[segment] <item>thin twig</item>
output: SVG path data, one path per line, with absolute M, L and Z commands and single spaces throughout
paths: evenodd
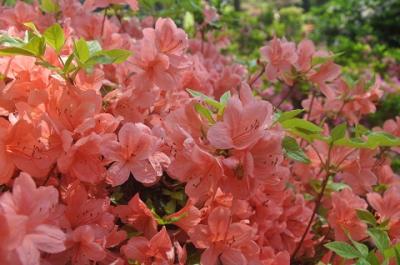
M 279 109 L 279 108 L 286 99 L 289 98 L 289 97 L 292 93 L 294 89 L 293 89 L 295 85 L 294 83 L 293 85 L 289 87 L 289 91 L 287 93 L 281 100 L 277 105 L 276 107 L 275 105 L 275 110 Z
M 313 212 L 305 230 L 302 236 L 300 241 L 291 256 L 291 260 L 294 260 L 304 241 L 310 229 L 312 224 L 321 204 L 323 196 L 331 174 L 330 173 L 330 163 L 331 157 L 332 143 L 329 147 L 327 161 L 326 159 L 325 166 L 322 168 L 326 171 L 326 175 L 323 181 L 321 189 L 316 200 Z
M 54 172 L 57 167 L 57 163 L 54 163 L 48 173 L 45 180 L 42 185 L 43 186 L 45 186 Z
M 105 29 L 105 23 L 107 15 L 108 7 L 106 9 L 105 7 L 104 14 L 102 22 L 101 31 L 101 35 L 99 36 L 103 37 L 104 27 Z
M 257 80 L 265 73 L 266 68 L 266 64 L 262 64 L 264 63 L 260 64 L 262 65 L 261 71 L 253 78 L 249 80 L 249 85 L 251 89 L 252 87 Z

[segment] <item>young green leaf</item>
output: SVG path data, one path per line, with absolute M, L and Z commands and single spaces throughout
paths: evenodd
M 43 34 L 47 44 L 54 48 L 58 54 L 59 53 L 60 53 L 62 48 L 63 48 L 65 41 L 64 31 L 63 30 L 59 24 L 55 24 L 45 30 L 44 34 Z
M 303 132 L 309 132 L 310 134 L 323 132 L 322 131 L 322 128 L 321 128 L 313 123 L 310 122 L 306 120 L 298 118 L 291 118 L 293 119 L 288 119 L 281 122 L 282 126 L 286 129 L 292 129 L 299 130 Z
M 46 13 L 56 13 L 60 11 L 60 8 L 57 2 L 53 0 L 42 0 L 40 6 L 41 9 Z
M 6 56 L 11 55 L 16 55 L 33 56 L 34 58 L 35 54 L 34 53 L 30 51 L 23 48 L 17 47 L 5 47 L 7 48 L 0 49 L 0 55 Z
M 90 56 L 96 55 L 94 54 L 103 50 L 102 49 L 102 48 L 100 44 L 97 40 L 86 41 L 88 47 Z
M 27 23 L 23 23 L 24 25 L 25 26 L 31 30 L 32 30 L 33 33 L 40 37 L 41 35 L 41 34 L 38 30 L 34 24 L 35 23 L 29 22 L 25 22 Z
M 363 257 L 367 257 L 369 252 L 369 251 L 368 247 L 364 244 L 356 241 L 350 238 L 350 240 L 355 248 L 360 252 Z
M 359 258 L 355 264 L 356 265 L 371 265 L 366 259 L 362 258 L 360 258 L 360 260 Z
M 345 137 L 347 127 L 345 123 L 341 123 L 343 124 L 338 125 L 332 129 L 331 134 L 331 141 L 334 142 Z
M 224 108 L 224 105 L 212 98 L 202 93 L 188 88 L 187 91 L 191 96 L 195 98 L 199 98 L 211 106 L 215 108 L 220 112 L 221 108 Z
M 74 43 L 74 53 L 75 55 L 78 59 L 81 64 L 84 64 L 90 57 L 89 49 L 88 45 L 86 41 L 82 39 L 80 39 Z
M 127 60 L 130 55 L 133 54 L 129 51 L 120 49 L 114 49 L 112 50 L 104 50 L 95 52 L 90 58 L 87 62 L 87 64 L 110 64 L 114 63 L 118 64 L 123 62 Z
M 357 258 L 362 257 L 361 253 L 352 246 L 347 243 L 343 242 L 335 241 L 336 242 L 331 242 L 324 245 L 326 247 L 334 252 L 338 255 L 344 258 L 349 259 L 353 259 Z
M 395 253 L 396 263 L 398 265 L 400 265 L 400 251 L 395 247 L 394 249 Z
M 46 45 L 45 46 L 45 41 L 43 37 L 38 36 L 34 35 L 29 41 L 28 43 L 23 46 L 23 49 L 29 51 L 36 56 L 41 56 L 44 54 Z
M 5 35 L 1 34 L 3 35 L 0 35 L 0 45 L 6 47 L 21 47 L 25 44 L 21 39 L 4 34 Z
M 377 224 L 377 222 L 374 216 L 371 212 L 370 212 L 366 210 L 358 209 L 356 210 L 357 216 L 358 218 L 368 224 L 373 225 L 371 226 L 376 226 Z
M 230 91 L 228 91 L 224 93 L 220 98 L 220 103 L 224 104 L 225 105 L 226 105 L 228 101 L 231 97 L 231 95 Z
M 367 257 L 367 261 L 372 265 L 380 265 L 379 261 L 377 257 L 373 251 L 370 251 Z
M 291 119 L 297 116 L 303 112 L 304 112 L 304 109 L 295 109 L 290 111 L 278 113 L 277 121 L 282 123 L 283 122 L 287 120 Z
M 368 234 L 373 240 L 378 249 L 383 252 L 386 249 L 390 247 L 390 240 L 388 236 L 387 232 L 384 231 L 379 229 L 374 228 L 370 228 L 367 232 Z
M 176 201 L 172 199 L 164 206 L 164 209 L 167 214 L 171 214 L 175 212 L 176 208 Z
M 287 136 L 283 139 L 282 144 L 282 146 L 286 155 L 290 158 L 296 161 L 307 164 L 310 163 L 310 160 L 300 147 L 295 139 L 291 137 Z
M 357 124 L 355 127 L 355 133 L 356 137 L 361 137 L 363 135 L 368 133 L 370 131 L 367 128 L 360 124 Z
M 215 122 L 212 116 L 212 114 L 210 110 L 202 105 L 198 103 L 197 102 L 194 106 L 195 109 L 197 113 L 199 113 L 202 117 L 206 118 L 209 122 L 209 123 L 214 124 Z

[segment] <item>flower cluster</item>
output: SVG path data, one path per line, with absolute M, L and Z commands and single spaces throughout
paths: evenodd
M 18 2 L 13 8 L 0 7 L 0 26 L 2 37 L 0 51 L 0 221 L 0 264 L 30 265 L 141 264 L 221 264 L 282 265 L 309 259 L 340 262 L 340 258 L 327 249 L 320 251 L 325 243 L 335 241 L 368 240 L 371 226 L 359 213 L 371 214 L 375 225 L 382 225 L 393 243 L 400 241 L 399 179 L 390 166 L 390 153 L 399 151 L 400 117 L 385 122 L 382 129 L 371 131 L 358 124 L 364 116 L 375 111 L 375 104 L 383 95 L 379 78 L 351 83 L 341 76 L 341 67 L 333 62 L 334 54 L 318 50 L 310 40 L 304 40 L 298 44 L 275 38 L 261 48 L 261 72 L 250 77 L 245 67 L 221 52 L 221 45 L 210 36 L 208 41 L 202 36 L 192 39 L 169 18 L 123 19 L 106 11 L 122 4 L 134 11 L 139 9 L 137 1 L 87 1 L 61 0 L 52 2 L 52 8 Z M 305 110 L 280 111 L 280 106 L 292 107 L 291 95 L 306 84 L 309 90 L 300 103 Z M 279 104 L 266 100 L 266 83 L 274 87 L 278 82 L 283 89 L 277 92 Z M 206 24 L 219 18 L 213 9 L 205 7 Z M 347 128 L 343 122 L 356 127 Z M 304 111 L 304 118 L 297 118 Z

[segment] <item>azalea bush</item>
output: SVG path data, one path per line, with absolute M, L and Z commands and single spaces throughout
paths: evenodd
M 370 118 L 383 102 L 395 98 L 396 89 L 380 75 L 369 72 L 344 70 L 336 61 L 341 55 L 322 48 L 307 38 L 296 43 L 273 36 L 256 49 L 257 60 L 252 64 L 237 61 L 228 36 L 220 34 L 224 19 L 218 6 L 199 1 L 182 1 L 182 7 L 173 1 L 102 0 L 98 1 L 44 0 L 31 3 L 6 1 L 0 13 L 0 264 L 26 265 L 149 264 L 260 265 L 311 264 L 400 264 L 400 185 L 395 156 L 400 153 L 400 116 Z M 183 18 L 169 13 L 162 5 L 188 8 Z

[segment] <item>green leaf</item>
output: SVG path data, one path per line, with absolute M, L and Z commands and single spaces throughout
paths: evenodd
M 307 164 L 310 163 L 310 160 L 300 147 L 295 139 L 291 137 L 287 136 L 286 135 L 282 142 L 282 146 L 286 155 L 290 158 L 296 161 Z
M 332 129 L 331 134 L 331 141 L 334 142 L 345 137 L 347 127 L 345 123 L 341 123 L 343 124 L 338 125 Z
M 326 247 L 334 252 L 338 255 L 344 258 L 348 259 L 352 259 L 361 257 L 361 253 L 360 253 L 352 246 L 348 244 L 349 243 L 334 241 L 336 242 L 331 242 L 324 245 Z
M 56 13 L 60 11 L 60 8 L 57 2 L 53 0 L 42 0 L 40 6 L 41 9 L 46 13 Z
M 224 108 L 224 105 L 212 98 L 202 93 L 188 88 L 187 91 L 191 96 L 195 98 L 199 98 L 211 106 L 215 108 L 220 112 L 221 108 Z
M 224 93 L 220 98 L 220 103 L 224 104 L 225 105 L 226 105 L 231 97 L 231 95 L 230 91 L 228 91 Z
M 127 50 L 119 49 L 115 49 L 111 50 L 107 50 L 102 52 L 112 58 L 113 58 L 113 63 L 117 64 L 125 62 L 132 54 L 132 52 Z
M 29 22 L 24 22 L 26 23 L 22 23 L 33 32 L 40 37 L 41 35 L 41 34 L 38 30 L 34 24 L 35 23 Z
M 72 73 L 73 68 L 74 68 L 72 64 L 72 62 L 74 58 L 74 54 L 70 54 L 64 64 L 64 67 L 63 72 L 66 74 L 70 73 L 71 71 Z
M 176 208 L 176 201 L 172 199 L 172 200 L 169 201 L 164 207 L 164 209 L 167 214 L 171 214 L 175 212 Z
M 21 47 L 25 44 L 21 39 L 9 36 L 5 34 L 4 35 L 0 35 L 0 45 L 7 47 Z
M 367 246 L 364 244 L 356 241 L 350 238 L 351 241 L 354 247 L 360 252 L 363 257 L 367 257 L 369 252 L 368 246 Z
M 196 103 L 194 106 L 195 109 L 197 113 L 198 113 L 203 117 L 207 119 L 211 124 L 215 124 L 215 122 L 212 116 L 212 114 L 210 110 L 199 103 Z
M 395 253 L 396 263 L 398 265 L 400 265 L 400 251 L 395 247 L 394 249 Z
M 299 130 L 299 129 L 304 132 L 309 132 L 310 134 L 323 132 L 322 131 L 323 129 L 316 125 L 315 124 L 303 119 L 297 118 L 292 118 L 294 119 L 289 119 L 282 122 L 281 123 L 284 128 L 289 129 L 294 129 Z
M 372 265 L 380 265 L 379 261 L 377 257 L 373 251 L 369 252 L 369 253 L 367 257 L 368 262 Z
M 324 137 L 321 135 L 322 129 L 316 125 L 306 120 L 305 120 L 298 118 L 292 118 L 294 119 L 289 119 L 282 122 L 281 123 L 282 127 L 287 130 L 287 131 L 300 137 L 301 137 L 309 142 L 311 142 L 316 139 L 324 140 Z
M 35 55 L 40 56 L 42 56 L 45 52 L 46 45 L 45 44 L 45 40 L 43 37 L 35 36 L 30 39 L 30 41 L 23 47 L 26 49 L 32 51 Z
M 47 43 L 56 50 L 57 53 L 61 53 L 60 52 L 64 45 L 65 41 L 64 31 L 63 30 L 59 24 L 55 24 L 45 30 L 44 34 L 43 34 Z
M 289 111 L 285 112 L 282 112 L 278 114 L 277 121 L 281 123 L 282 122 L 293 118 L 297 116 L 301 113 L 304 112 L 304 109 L 296 109 L 294 110 Z
M 84 64 L 90 57 L 89 49 L 88 45 L 86 41 L 82 39 L 80 39 L 74 43 L 74 51 L 75 55 L 78 59 L 80 63 Z
M 327 189 L 329 190 L 336 191 L 340 191 L 346 188 L 350 188 L 349 187 L 347 184 L 340 182 L 335 182 L 329 181 L 327 185 Z
M 86 42 L 88 46 L 90 57 L 94 55 L 98 52 L 102 51 L 102 48 L 100 44 L 97 40 L 91 40 Z
M 373 225 L 371 226 L 376 226 L 377 224 L 377 222 L 373 214 L 370 212 L 366 210 L 358 209 L 356 209 L 356 211 L 358 218 L 368 224 Z
M 29 42 L 20 47 L 9 47 L 1 49 L 0 50 L 0 55 L 20 55 L 31 56 L 35 57 L 43 55 L 45 51 L 45 43 L 44 38 L 34 35 L 29 41 Z
M 384 132 L 372 132 L 368 134 L 364 137 L 368 137 L 365 139 L 357 138 L 344 138 L 339 140 L 335 142 L 335 145 L 345 146 L 349 147 L 358 148 L 362 148 L 375 149 L 378 147 L 389 147 L 400 146 L 400 138 L 398 138 L 388 133 Z
M 378 249 L 382 252 L 388 248 L 390 247 L 390 241 L 387 232 L 383 231 L 379 229 L 373 228 L 371 228 L 367 231 L 369 235 L 373 240 Z
M 194 15 L 190 12 L 187 11 L 184 16 L 183 23 L 183 27 L 185 31 L 186 32 L 192 34 L 194 33 L 195 29 L 195 20 Z
M 30 51 L 23 48 L 15 47 L 8 47 L 6 48 L 0 49 L 0 55 L 6 56 L 9 55 L 16 55 L 33 56 L 34 58 L 35 54 Z
M 354 264 L 359 265 L 372 265 L 365 259 L 361 258 Z
M 367 128 L 360 124 L 357 124 L 355 127 L 355 133 L 356 137 L 361 137 L 363 135 L 368 133 L 370 131 Z

